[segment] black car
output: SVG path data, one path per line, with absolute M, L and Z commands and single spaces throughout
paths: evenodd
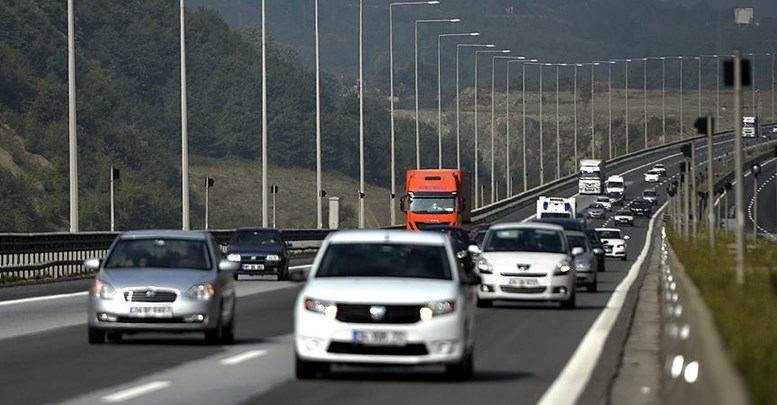
M 630 207 L 633 212 L 635 216 L 643 216 L 649 218 L 652 216 L 652 204 L 650 201 L 643 199 L 636 199 L 631 203 Z
M 532 222 L 545 223 L 559 225 L 566 230 L 570 230 L 581 231 L 584 229 L 584 225 L 581 221 L 577 219 L 567 218 L 550 218 L 546 217 L 544 218 L 536 218 L 532 220 Z
M 621 206 L 625 205 L 625 197 L 623 193 L 619 192 L 610 192 L 605 195 L 609 198 L 612 205 L 619 205 Z
M 286 242 L 280 230 L 271 228 L 242 228 L 235 231 L 226 249 L 227 260 L 241 263 L 237 274 L 260 275 L 272 274 L 277 275 L 278 280 L 287 280 L 289 273 L 289 257 Z
M 470 273 L 474 271 L 474 259 L 469 251 L 469 246 L 477 244 L 470 237 L 470 233 L 464 228 L 447 225 L 429 225 L 424 227 L 423 231 L 440 232 L 447 234 L 451 240 L 457 257 L 461 262 L 467 272 Z
M 605 252 L 604 245 L 595 229 L 585 229 L 583 231 L 589 239 L 591 246 L 598 258 L 598 266 L 599 266 L 597 271 L 602 272 L 606 271 L 605 264 Z

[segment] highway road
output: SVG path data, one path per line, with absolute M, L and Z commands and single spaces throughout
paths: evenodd
M 628 261 L 608 259 L 606 273 L 599 273 L 599 293 L 588 293 L 578 289 L 578 309 L 562 311 L 557 304 L 497 304 L 495 308 L 478 309 L 474 379 L 464 383 L 446 382 L 438 369 L 412 369 L 336 368 L 328 378 L 310 381 L 296 381 L 293 377 L 292 306 L 300 284 L 272 281 L 267 278 L 241 279 L 238 286 L 236 344 L 228 346 L 207 346 L 200 335 L 130 335 L 119 343 L 90 347 L 86 338 L 86 297 L 84 289 L 88 282 L 80 281 L 0 290 L 0 403 L 14 404 L 61 403 L 85 404 L 98 403 L 204 403 L 385 404 L 408 403 L 440 404 L 501 403 L 537 403 L 545 395 L 561 395 L 567 403 L 579 396 L 579 403 L 597 403 L 603 400 L 618 359 L 626 329 L 625 315 L 633 308 L 633 294 L 623 302 L 624 311 L 615 311 L 612 332 L 592 329 L 599 316 L 626 294 L 612 294 L 623 280 L 632 281 L 638 272 L 634 264 L 646 245 L 649 220 L 638 218 L 634 227 L 625 231 L 631 236 Z M 656 162 L 666 163 L 669 175 L 664 182 L 677 173 L 680 147 L 609 167 L 610 174 L 623 173 L 627 182 L 627 198 L 635 198 L 646 186 L 641 175 Z M 504 220 L 526 220 L 533 215 L 533 203 L 508 215 Z M 717 137 L 716 154 L 730 150 L 730 137 Z M 602 336 L 602 356 L 596 356 L 591 337 Z M 581 195 L 578 200 L 579 210 L 588 205 L 594 197 Z M 585 365 L 583 375 L 570 374 L 571 365 Z M 576 194 L 576 184 L 558 195 L 569 196 Z M 582 379 L 581 392 L 570 391 L 575 382 Z M 661 205 L 665 201 L 663 184 L 658 186 Z M 594 221 L 588 226 L 600 226 L 604 221 Z M 304 258 L 292 264 L 304 267 Z

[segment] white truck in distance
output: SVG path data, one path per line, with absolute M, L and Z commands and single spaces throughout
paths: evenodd
M 580 159 L 579 186 L 578 194 L 602 194 L 604 183 L 606 178 L 605 161 L 598 159 Z
M 576 202 L 575 198 L 565 198 L 540 196 L 537 201 L 537 207 L 536 218 L 569 218 L 574 219 L 576 214 Z
M 750 115 L 742 115 L 742 138 L 756 138 L 758 131 L 758 121 L 756 116 Z
M 614 192 L 625 193 L 625 189 L 626 187 L 624 178 L 621 176 L 614 176 L 616 175 L 608 177 L 605 185 L 606 193 L 610 193 Z

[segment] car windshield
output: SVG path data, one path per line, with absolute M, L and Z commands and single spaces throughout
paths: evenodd
M 597 202 L 605 202 L 609 203 L 609 201 L 608 197 L 604 196 L 606 197 L 597 197 Z
M 248 246 L 271 245 L 282 243 L 281 233 L 274 230 L 240 230 L 235 232 L 230 243 L 232 245 Z
M 643 192 L 643 196 L 649 197 L 653 197 L 657 195 L 656 191 L 646 190 L 644 191 Z
M 455 199 L 451 196 L 449 197 L 435 197 L 431 198 L 427 197 L 415 197 L 410 200 L 410 205 L 409 210 L 414 213 L 451 213 L 455 211 Z
M 632 206 L 637 207 L 647 207 L 651 206 L 651 203 L 649 201 L 645 200 L 636 200 L 632 202 Z
M 589 240 L 589 243 L 593 244 L 592 245 L 592 246 L 600 244 L 599 239 L 600 239 L 597 232 L 595 230 L 591 229 L 587 229 L 583 231 Z
M 430 245 L 378 243 L 334 243 L 329 245 L 316 272 L 314 277 L 373 277 L 443 279 L 448 280 L 452 279 L 451 270 L 444 246 Z
M 589 204 L 589 209 L 601 209 L 605 207 L 602 204 L 598 203 L 594 203 L 590 205 Z
M 585 252 L 589 251 L 588 243 L 587 238 L 583 235 L 567 234 L 567 239 L 571 247 L 581 247 Z
M 599 237 L 602 239 L 622 239 L 621 232 L 618 230 L 602 230 L 600 231 L 598 230 Z
M 621 216 L 628 216 L 632 215 L 632 212 L 629 210 L 618 210 L 616 213 L 616 215 Z
M 622 188 L 624 187 L 623 182 L 615 181 L 611 181 L 607 182 L 607 187 L 614 188 Z
M 520 228 L 522 229 L 502 229 L 490 232 L 489 236 L 486 238 L 483 251 L 486 252 L 537 252 L 560 253 L 566 253 L 566 248 L 561 230 L 560 231 L 544 229 Z
M 176 239 L 158 239 L 123 239 L 117 242 L 106 261 L 105 268 L 119 269 L 124 268 L 177 268 L 203 270 L 212 269 L 211 258 L 206 242 L 198 240 Z

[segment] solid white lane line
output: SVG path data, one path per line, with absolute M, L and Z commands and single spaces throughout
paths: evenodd
M 658 214 L 668 205 L 664 203 L 651 220 L 648 228 L 646 242 L 637 260 L 631 267 L 627 275 L 618 285 L 602 311 L 584 337 L 571 358 L 554 382 L 543 395 L 537 405 L 575 404 L 588 383 L 598 362 L 607 338 L 621 311 L 629 289 L 637 278 L 641 266 L 646 258 L 652 243 L 651 236 L 656 219 L 660 218 Z
M 101 398 L 103 402 L 112 403 L 122 402 L 131 399 L 156 391 L 164 389 L 171 385 L 171 381 L 154 381 L 132 388 L 121 391 L 110 395 L 104 396 Z
M 227 358 L 221 360 L 218 362 L 222 365 L 235 365 L 256 358 L 263 356 L 267 354 L 267 350 L 252 350 Z
M 13 300 L 4 301 L 0 301 L 0 306 L 4 306 L 18 304 L 51 300 L 56 299 L 68 298 L 87 295 L 89 293 L 86 291 L 81 291 L 83 292 L 63 294 L 35 297 Z

